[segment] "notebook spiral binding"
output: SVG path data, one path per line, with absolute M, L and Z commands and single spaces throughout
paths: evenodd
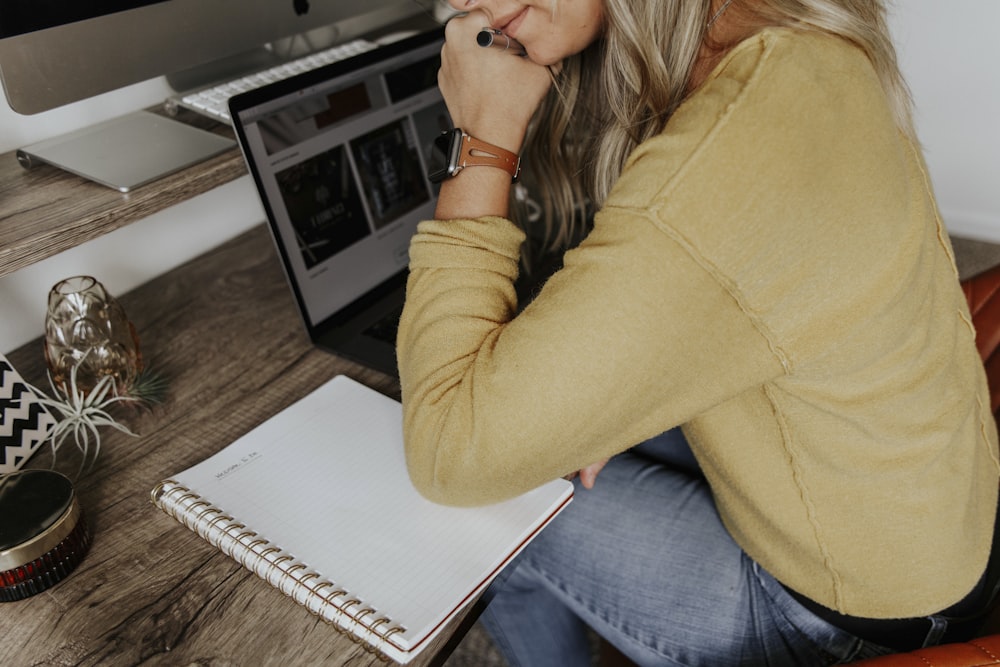
M 173 480 L 164 480 L 151 491 L 152 503 L 212 545 L 347 637 L 384 661 L 390 661 L 381 648 L 390 643 L 393 635 L 405 632 L 405 628 L 350 594 L 348 590 L 330 581 L 243 524 Z

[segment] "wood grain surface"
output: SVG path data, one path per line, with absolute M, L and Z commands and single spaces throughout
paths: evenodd
M 380 665 L 379 659 L 243 568 L 152 505 L 148 495 L 157 482 L 207 457 L 338 373 L 344 373 L 388 395 L 399 398 L 396 380 L 314 348 L 305 336 L 265 227 L 260 226 L 118 298 L 137 328 L 146 364 L 170 380 L 167 401 L 149 411 L 117 412 L 117 416 L 141 436 L 134 438 L 105 429 L 102 451 L 95 469 L 77 483 L 78 498 L 94 533 L 91 550 L 77 570 L 52 589 L 28 599 L 0 606 L 0 665 L 315 665 Z M 40 338 L 7 355 L 17 370 L 35 386 L 46 386 Z M 454 634 L 450 628 L 411 665 L 428 665 L 444 659 L 436 650 Z M 29 461 L 29 467 L 46 467 L 50 460 L 46 451 Z M 55 467 L 70 471 L 77 461 L 62 455 Z

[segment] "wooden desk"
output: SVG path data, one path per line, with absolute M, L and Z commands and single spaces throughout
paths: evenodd
M 94 536 L 91 550 L 77 570 L 50 590 L 23 601 L 0 605 L 0 664 L 10 667 L 32 664 L 106 664 L 359 665 L 380 664 L 377 658 L 212 547 L 152 505 L 148 496 L 155 483 L 205 458 L 340 372 L 398 399 L 398 385 L 393 379 L 313 348 L 305 335 L 264 225 L 118 298 L 138 329 L 146 363 L 170 380 L 169 400 L 147 413 L 127 414 L 122 420 L 142 436 L 134 439 L 106 428 L 98 465 L 76 487 Z M 7 355 L 17 370 L 36 386 L 47 387 L 40 339 Z M 455 630 L 449 627 L 412 665 L 428 665 Z M 40 452 L 28 467 L 48 466 L 48 458 Z

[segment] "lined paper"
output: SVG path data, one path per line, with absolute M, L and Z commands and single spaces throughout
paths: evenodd
M 172 478 L 313 570 L 362 601 L 356 608 L 371 607 L 406 629 L 391 639 L 404 653 L 428 642 L 446 621 L 476 595 L 546 522 L 565 506 L 572 495 L 572 484 L 559 479 L 517 498 L 487 507 L 453 508 L 429 502 L 414 489 L 406 472 L 402 440 L 402 411 L 399 403 L 344 376 L 338 376 L 208 459 Z

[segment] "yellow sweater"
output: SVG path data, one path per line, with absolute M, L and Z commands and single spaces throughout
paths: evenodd
M 977 582 L 989 550 L 998 489 L 997 436 L 968 312 L 919 150 L 897 130 L 873 70 L 861 51 L 836 37 L 771 28 L 739 45 L 675 114 L 663 132 L 636 149 L 589 235 L 528 308 L 515 317 L 514 289 L 522 232 L 502 218 L 423 222 L 411 245 L 411 274 L 399 341 L 406 452 L 413 481 L 430 499 L 453 504 L 486 503 L 507 498 L 618 452 L 678 424 L 682 426 L 709 481 L 725 525 L 744 550 L 786 585 L 835 610 L 863 617 L 906 617 L 934 612 L 960 599 Z

